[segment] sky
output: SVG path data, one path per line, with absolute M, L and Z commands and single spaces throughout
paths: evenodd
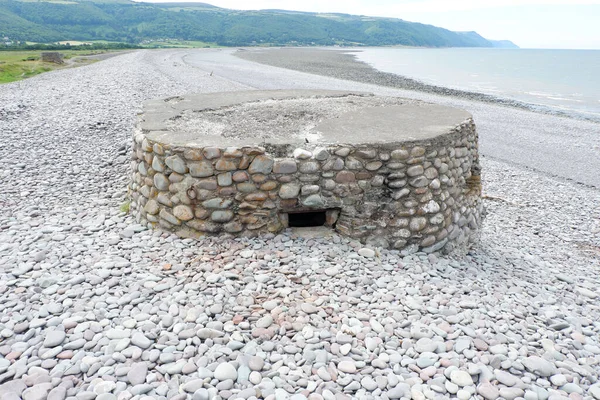
M 198 0 L 220 7 L 243 10 L 274 9 L 320 12 L 334 12 L 361 15 L 391 17 L 433 25 L 456 31 L 475 31 L 486 38 L 496 40 L 507 39 L 524 48 L 551 48 L 600 49 L 600 0 Z M 144 0 L 150 2 L 179 2 L 187 0 Z

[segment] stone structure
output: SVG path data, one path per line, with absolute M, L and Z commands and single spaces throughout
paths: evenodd
M 332 91 L 254 91 L 193 95 L 146 102 L 134 135 L 132 177 L 129 189 L 132 212 L 140 222 L 190 237 L 221 233 L 248 236 L 280 231 L 288 226 L 327 225 L 344 235 L 374 246 L 401 249 L 411 246 L 428 252 L 439 251 L 446 252 L 463 251 L 475 234 L 481 219 L 481 191 L 476 130 L 471 115 L 464 111 L 405 99 Z
M 62 54 L 61 54 L 57 52 L 42 52 L 41 55 L 41 61 L 46 62 L 58 64 L 63 64 L 64 62 Z

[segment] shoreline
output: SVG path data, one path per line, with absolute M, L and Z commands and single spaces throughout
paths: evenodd
M 428 84 L 415 79 L 396 74 L 378 70 L 367 63 L 358 59 L 354 53 L 362 51 L 358 49 L 339 50 L 335 49 L 313 48 L 284 48 L 256 49 L 244 48 L 236 51 L 232 55 L 245 60 L 282 68 L 323 76 L 382 86 L 474 101 L 503 106 L 543 114 L 596 123 L 600 123 L 600 119 L 573 112 L 572 113 L 555 110 L 549 107 L 481 93 Z

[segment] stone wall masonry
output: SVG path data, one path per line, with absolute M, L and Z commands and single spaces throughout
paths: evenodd
M 288 213 L 327 209 L 327 223 L 339 233 L 368 245 L 399 249 L 411 246 L 426 252 L 464 252 L 480 225 L 482 208 L 477 133 L 472 119 L 467 119 L 445 135 L 397 144 L 325 144 L 316 148 L 290 148 L 285 156 L 276 157 L 260 146 L 223 147 L 175 146 L 150 140 L 140 128 L 135 132 L 131 165 L 132 177 L 129 187 L 131 210 L 139 222 L 187 237 L 227 233 L 232 235 L 251 237 L 267 232 L 276 233 L 287 227 Z

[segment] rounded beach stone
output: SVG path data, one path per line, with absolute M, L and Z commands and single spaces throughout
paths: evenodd
M 375 171 L 379 169 L 383 166 L 383 163 L 380 161 L 374 161 L 367 164 L 366 164 L 365 168 L 369 171 Z
M 184 157 L 188 160 L 196 161 L 201 160 L 204 158 L 201 149 L 185 149 L 184 152 Z M 154 152 L 158 154 L 156 151 Z
M 217 366 L 214 372 L 214 377 L 220 381 L 231 380 L 236 380 L 238 376 L 238 373 L 236 369 L 232 364 L 228 363 L 222 363 Z
M 549 377 L 555 374 L 557 370 L 556 366 L 551 362 L 541 358 L 537 356 L 530 356 L 523 360 L 522 363 L 525 367 L 528 370 L 543 377 Z
M 410 177 L 413 177 L 423 175 L 424 171 L 424 169 L 422 165 L 413 165 L 406 170 L 406 174 Z
M 299 170 L 301 173 L 310 174 L 319 171 L 319 165 L 317 162 L 311 161 L 307 161 L 309 162 L 304 162 L 300 164 Z
M 220 149 L 213 147 L 207 147 L 203 149 L 203 154 L 206 159 L 211 160 L 220 157 L 221 152 Z
M 274 161 L 271 157 L 264 155 L 259 155 L 254 158 L 247 171 L 251 174 L 267 174 L 271 173 L 273 169 Z
M 415 217 L 410 220 L 410 224 L 409 226 L 411 231 L 416 232 L 422 231 L 427 225 L 427 219 L 423 217 Z
M 314 157 L 316 160 L 323 161 L 328 159 L 330 155 L 329 151 L 325 148 L 318 148 L 314 150 Z
M 362 248 L 358 250 L 358 254 L 364 257 L 369 258 L 373 258 L 375 255 L 375 251 L 371 249 L 367 248 Z
M 414 187 L 418 188 L 422 188 L 427 186 L 430 182 L 425 176 L 419 176 L 410 180 L 409 179 L 409 184 Z
M 303 187 L 302 185 L 301 191 L 302 195 L 309 195 L 318 193 L 320 190 L 320 186 L 316 185 L 304 185 Z
M 152 161 L 152 169 L 153 169 L 157 172 L 162 172 L 165 170 L 165 166 L 162 160 L 158 157 L 154 157 Z
M 314 194 L 309 196 L 305 199 L 302 202 L 303 205 L 310 208 L 321 208 L 324 206 L 324 202 L 321 196 L 317 194 Z
M 176 172 L 180 174 L 185 174 L 188 170 L 188 169 L 184 160 L 183 160 L 178 156 L 172 156 L 165 158 L 165 164 L 171 169 Z
M 418 353 L 429 352 L 434 352 L 437 350 L 438 346 L 438 342 L 433 341 L 429 338 L 422 338 L 418 340 L 414 346 L 415 351 L 420 352 Z
M 297 184 L 289 183 L 287 184 L 283 184 L 280 189 L 279 192 L 279 197 L 283 199 L 290 199 L 297 198 L 300 192 L 300 186 Z
M 450 377 L 451 381 L 457 385 L 461 387 L 468 386 L 470 386 L 474 384 L 473 380 L 471 376 L 468 372 L 459 370 L 455 370 L 451 372 Z
M 488 382 L 480 384 L 477 388 L 477 393 L 487 400 L 495 400 L 499 398 L 500 392 L 499 394 L 499 389 L 495 386 Z
M 348 360 L 343 360 L 338 363 L 337 369 L 342 372 L 352 374 L 356 373 L 357 369 L 354 361 Z
M 273 168 L 273 172 L 277 174 L 291 174 L 297 172 L 298 169 L 296 161 L 291 159 L 286 159 L 284 160 L 279 160 L 275 162 Z
M 191 162 L 188 164 L 189 172 L 192 177 L 208 177 L 214 175 L 214 169 L 212 163 L 205 161 L 201 162 Z
M 241 223 L 234 221 L 231 222 L 224 225 L 223 226 L 224 231 L 230 233 L 237 233 L 242 231 L 243 230 L 243 226 Z
M 157 215 L 160 209 L 158 203 L 153 199 L 152 199 L 148 201 L 144 207 L 144 211 L 145 211 L 149 214 L 155 215 L 156 213 Z
M 403 149 L 399 149 L 392 151 L 391 156 L 392 159 L 397 160 L 405 160 L 409 158 L 409 153 L 407 150 Z
M 236 147 L 227 147 L 223 153 L 223 157 L 237 158 L 241 158 L 244 154 L 242 150 Z
M 335 181 L 339 183 L 348 183 L 355 182 L 356 178 L 355 177 L 355 173 L 350 171 L 341 171 L 336 174 L 336 176 Z
M 588 392 L 592 395 L 594 399 L 599 400 L 600 400 L 600 383 L 596 383 L 596 384 L 590 386 L 590 387 L 588 390 Z
M 143 384 L 146 380 L 146 376 L 148 372 L 148 368 L 146 362 L 142 362 L 138 363 L 133 363 L 127 375 L 130 384 L 134 385 Z
M 217 222 L 226 222 L 230 221 L 234 218 L 234 214 L 233 211 L 227 210 L 217 210 L 219 211 L 214 211 L 211 215 L 211 220 Z
M 237 169 L 238 168 L 237 164 L 234 160 L 222 158 L 215 163 L 215 169 L 218 171 L 233 171 Z
M 55 347 L 60 345 L 61 344 L 62 344 L 66 337 L 66 333 L 64 331 L 60 330 L 54 330 L 47 332 L 47 333 L 43 343 L 44 347 L 49 348 Z
M 189 206 L 185 205 L 179 205 L 173 208 L 173 215 L 180 220 L 184 221 L 188 221 L 194 218 L 194 214 L 192 210 Z
M 210 209 L 224 209 L 228 208 L 233 204 L 232 200 L 228 199 L 218 198 L 213 198 L 202 202 L 202 206 L 205 208 Z
M 166 176 L 160 173 L 158 173 L 154 175 L 153 179 L 154 185 L 158 190 L 165 191 L 169 189 L 170 182 Z
M 265 363 L 264 359 L 258 356 L 251 356 L 248 362 L 248 367 L 249 367 L 251 371 L 260 371 L 264 368 Z
M 413 157 L 420 157 L 424 155 L 425 155 L 426 149 L 423 147 L 419 146 L 414 146 L 410 152 L 410 155 Z
M 232 175 L 231 171 L 226 173 L 222 173 L 218 175 L 217 176 L 217 182 L 218 186 L 223 187 L 229 186 L 233 184 Z

